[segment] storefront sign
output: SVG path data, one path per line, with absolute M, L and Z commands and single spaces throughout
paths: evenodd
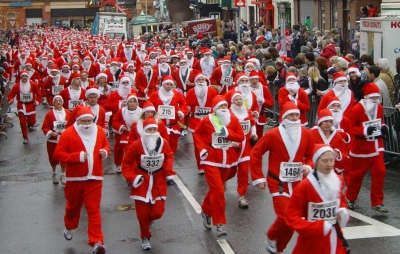
M 190 22 L 188 25 L 188 34 L 190 35 L 197 34 L 200 32 L 205 33 L 214 32 L 216 33 L 217 31 L 216 20 L 214 19 L 210 20 L 206 20 L 194 22 Z
M 23 7 L 32 6 L 32 3 L 30 2 L 13 2 L 15 3 L 10 3 L 9 6 L 12 7 Z
M 400 28 L 400 21 L 391 21 L 390 24 L 390 28 Z
M 361 22 L 361 26 L 360 30 L 363 31 L 382 31 L 382 21 L 363 20 L 362 20 Z

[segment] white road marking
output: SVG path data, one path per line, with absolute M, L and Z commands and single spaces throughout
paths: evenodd
M 226 254 L 234 254 L 234 251 L 233 250 L 225 239 L 220 239 L 216 241 L 218 242 L 218 243 L 224 252 Z
M 400 229 L 381 222 L 353 211 L 349 211 L 350 216 L 365 222 L 372 225 L 349 227 L 344 228 L 343 231 L 344 237 L 347 239 L 357 239 L 372 238 L 379 237 L 400 236 Z
M 200 205 L 195 199 L 188 189 L 187 188 L 183 183 L 180 178 L 176 175 L 175 178 L 175 183 L 176 183 L 178 187 L 187 199 L 192 206 L 196 213 L 200 214 L 202 210 L 201 206 Z

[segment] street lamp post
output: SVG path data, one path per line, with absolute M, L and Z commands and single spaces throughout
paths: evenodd
M 286 7 L 284 3 L 280 3 L 278 7 L 278 11 L 280 15 L 281 13 L 281 39 L 282 37 L 281 49 L 282 53 L 286 56 L 287 52 L 286 51 L 286 36 L 285 29 L 286 31 L 285 17 Z
M 146 33 L 148 33 L 148 28 L 147 17 L 148 13 L 147 0 L 145 0 L 145 19 Z

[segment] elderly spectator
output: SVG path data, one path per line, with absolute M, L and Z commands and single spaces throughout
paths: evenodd
M 391 103 L 393 105 L 397 104 L 395 102 L 395 92 L 394 75 L 392 71 L 391 72 L 390 67 L 388 59 L 384 58 L 380 58 L 376 63 L 377 66 L 379 67 L 380 71 L 379 77 L 384 81 L 388 89 Z

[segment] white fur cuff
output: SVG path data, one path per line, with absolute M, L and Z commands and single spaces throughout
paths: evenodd
M 201 160 L 205 160 L 208 156 L 208 151 L 205 149 L 203 149 L 200 153 L 200 158 Z
M 100 149 L 100 151 L 104 151 L 106 154 L 105 158 L 103 158 L 103 160 L 107 158 L 108 158 L 108 152 L 104 149 Z
M 141 175 L 137 175 L 132 184 L 132 187 L 136 188 L 140 186 L 143 182 L 143 176 Z
M 350 216 L 348 210 L 345 208 L 339 208 L 339 211 L 337 215 L 338 215 L 338 223 L 341 228 L 342 228 L 346 227 L 347 223 L 349 220 Z
M 81 163 L 84 163 L 85 159 L 84 156 L 85 152 L 83 151 L 81 151 L 79 157 L 80 155 L 80 159 L 79 159 Z
M 324 221 L 323 230 L 323 235 L 326 236 L 331 230 L 333 225 L 330 223 L 326 221 Z

